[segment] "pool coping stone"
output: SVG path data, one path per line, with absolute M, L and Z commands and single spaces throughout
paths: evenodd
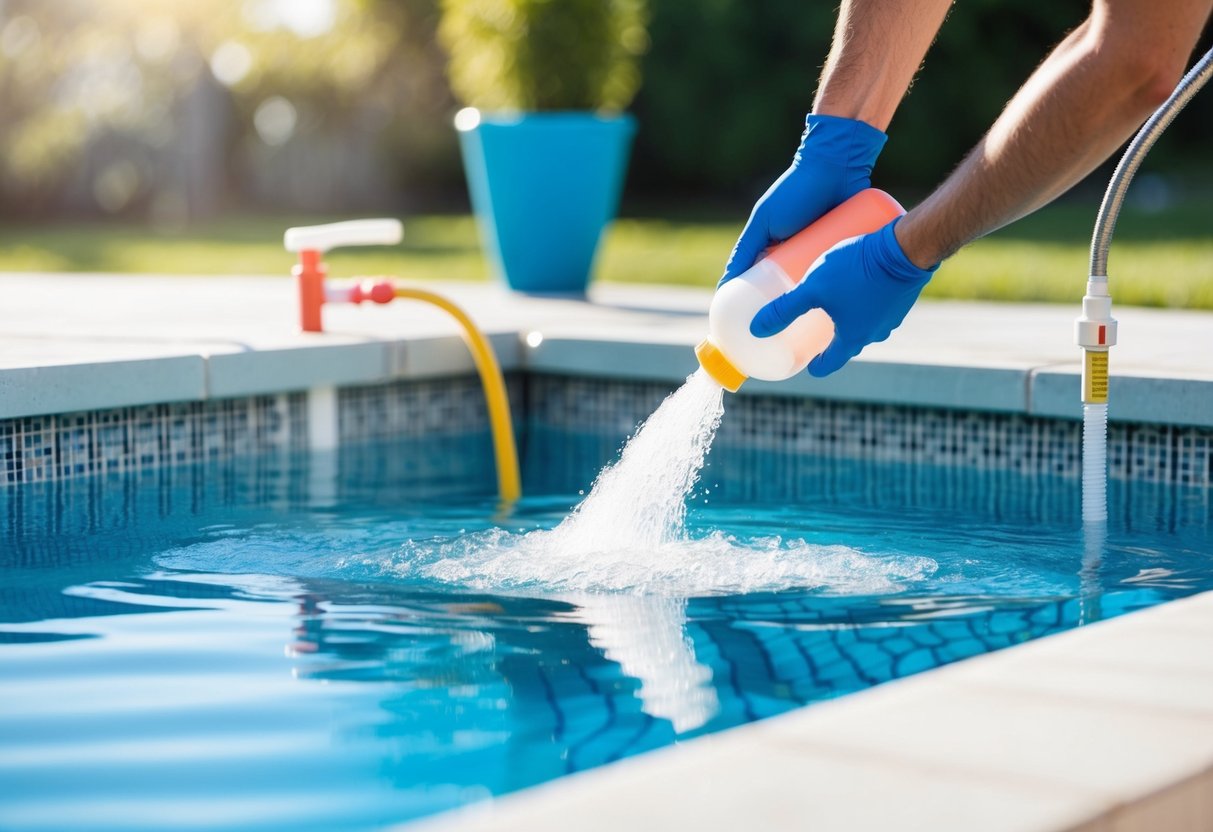
M 0 312 L 0 419 L 152 403 L 273 394 L 325 387 L 472 373 L 475 367 L 452 321 L 419 303 L 326 307 L 326 333 L 306 334 L 297 331 L 295 286 L 289 278 L 0 273 L 0 290 L 9 301 Z M 1070 419 L 1082 416 L 1078 400 L 1079 354 L 1071 339 L 1075 307 L 923 300 L 889 341 L 872 345 L 840 372 L 821 380 L 802 374 L 783 382 L 748 382 L 740 392 L 884 404 L 978 410 Z M 678 383 L 697 366 L 690 348 L 707 332 L 708 289 L 612 284 L 595 285 L 589 299 L 534 297 L 510 293 L 493 284 L 450 281 L 428 284 L 461 304 L 490 335 L 503 370 Z M 1213 427 L 1213 313 L 1120 308 L 1122 343 L 1112 351 L 1111 420 Z

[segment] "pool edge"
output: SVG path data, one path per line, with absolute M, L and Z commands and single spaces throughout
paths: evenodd
M 617 763 L 405 826 L 417 832 L 649 828 L 750 829 L 907 829 L 1126 832 L 1163 829 L 1179 832 L 1213 829 L 1213 651 L 1198 649 L 1213 638 L 1213 592 L 1207 592 L 945 667 Z

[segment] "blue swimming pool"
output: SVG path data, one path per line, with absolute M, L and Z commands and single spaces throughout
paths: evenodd
M 599 439 L 536 431 L 527 436 L 527 500 L 506 512 L 487 494 L 485 437 L 378 445 L 314 458 L 281 456 L 0 490 L 0 827 L 7 830 L 216 828 L 239 829 L 369 829 L 402 822 L 996 649 L 1213 587 L 1210 493 L 1203 489 L 1113 483 L 1109 543 L 1099 551 L 1085 545 L 1078 525 L 1078 482 L 956 468 L 904 467 L 717 447 L 691 504 L 688 542 L 656 551 L 591 559 L 580 566 L 534 559 L 524 543 L 530 533 L 559 523 L 613 448 Z

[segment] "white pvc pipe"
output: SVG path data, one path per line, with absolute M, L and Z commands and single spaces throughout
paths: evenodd
M 1107 484 L 1107 404 L 1085 404 L 1083 408 L 1082 471 L 1082 518 L 1085 526 L 1106 523 L 1108 517 L 1106 492 Z

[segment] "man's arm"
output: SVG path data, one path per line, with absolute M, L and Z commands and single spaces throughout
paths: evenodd
M 829 55 L 824 66 L 813 108 L 813 113 L 857 119 L 884 132 L 909 87 L 952 4 L 952 0 L 844 0 L 840 8 Z
M 1055 49 L 1012 99 L 987 134 L 937 190 L 896 225 L 896 237 L 910 260 L 923 268 L 942 260 L 969 242 L 1042 207 L 1084 177 L 1113 152 L 1170 93 L 1181 76 L 1213 4 L 1213 0 L 1095 0 L 1090 17 Z
M 884 340 L 900 323 L 941 261 L 968 242 L 1035 210 L 1061 194 L 1115 150 L 1168 95 L 1178 81 L 1213 4 L 1213 0 L 1094 0 L 1090 17 L 1055 49 L 1015 96 L 984 138 L 935 192 L 904 217 L 871 234 L 852 238 L 827 251 L 798 286 L 762 308 L 751 322 L 750 331 L 759 338 L 773 335 L 810 309 L 823 308 L 835 322 L 835 337 L 826 350 L 808 365 L 814 376 L 831 375 L 870 343 Z
M 952 0 L 843 0 L 830 54 L 823 71 L 814 107 L 806 120 L 804 134 L 791 166 L 773 183 L 755 205 L 725 267 L 722 283 L 746 271 L 770 245 L 783 241 L 870 184 L 870 173 L 886 140 L 884 132 L 950 6 Z

